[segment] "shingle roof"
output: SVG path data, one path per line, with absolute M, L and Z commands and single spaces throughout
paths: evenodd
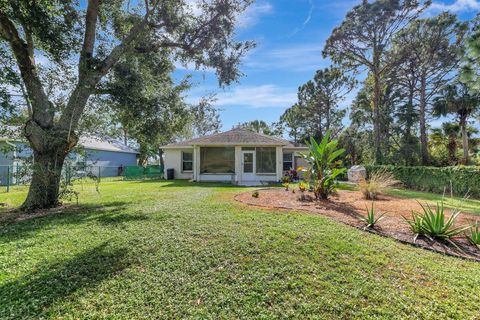
M 281 146 L 296 148 L 294 147 L 303 147 L 281 138 L 264 135 L 239 127 L 225 132 L 214 134 L 193 139 L 176 143 L 174 143 L 161 147 L 165 149 L 171 148 L 190 147 L 194 145 L 208 146 L 209 145 L 258 145 Z
M 105 151 L 119 152 L 128 153 L 133 153 L 138 154 L 139 152 L 129 147 L 118 141 L 111 139 L 104 139 L 96 136 L 90 135 L 84 135 L 79 138 L 78 146 L 79 145 L 86 149 Z M 5 129 L 7 130 L 2 130 L 3 136 L 0 135 L 0 141 L 9 140 L 15 142 L 25 142 L 25 139 L 21 137 L 20 132 L 21 132 L 19 127 L 10 126 Z

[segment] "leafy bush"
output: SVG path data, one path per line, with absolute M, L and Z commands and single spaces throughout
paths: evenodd
M 425 191 L 440 193 L 446 191 L 455 195 L 464 196 L 468 194 L 475 197 L 480 197 L 480 166 L 474 166 L 436 167 L 424 167 L 420 166 L 416 167 L 398 166 L 389 165 L 385 166 L 371 165 L 366 165 L 367 176 L 380 169 L 393 173 L 394 178 L 399 181 L 408 188 Z
M 286 182 L 282 183 L 282 185 L 285 189 L 286 192 L 287 190 L 288 192 L 289 188 L 290 183 L 289 182 Z
M 383 219 L 386 213 L 382 213 L 377 215 L 376 211 L 374 207 L 373 201 L 370 210 L 368 207 L 366 208 L 367 212 L 367 216 L 365 217 L 361 216 L 357 217 L 366 224 L 365 228 L 372 228 L 374 227 L 376 223 Z
M 387 171 L 382 169 L 380 169 L 371 173 L 369 179 L 361 181 L 360 180 L 359 187 L 361 191 L 367 200 L 376 200 L 379 194 L 381 194 L 388 188 L 398 184 L 398 181 L 394 179 L 393 173 Z
M 471 242 L 470 243 L 476 246 L 480 249 L 480 223 L 478 222 L 476 222 L 476 224 L 474 226 L 470 227 L 470 235 L 467 235 L 467 239 Z
M 252 193 L 252 197 L 254 198 L 258 198 L 259 196 L 259 191 L 255 191 Z
M 283 183 L 287 181 L 283 181 L 284 180 L 288 180 L 288 182 L 291 182 L 298 181 L 299 177 L 298 178 L 298 173 L 295 169 L 291 169 L 286 172 L 284 177 L 282 179 Z
M 435 239 L 451 241 L 449 239 L 465 231 L 469 226 L 453 227 L 453 226 L 461 211 L 456 210 L 455 209 L 447 220 L 445 218 L 443 201 L 442 203 L 437 203 L 434 211 L 429 205 L 425 206 L 421 205 L 423 213 L 412 213 L 413 219 L 414 220 L 408 221 L 411 229 L 417 236 L 420 235 L 425 236 L 431 240 Z
M 307 182 L 303 181 L 301 181 L 298 186 L 300 193 L 301 191 L 300 201 L 305 201 L 307 200 L 305 196 L 305 190 L 306 192 L 309 188 L 309 184 Z
M 301 181 L 298 186 L 298 187 L 301 192 L 305 192 L 307 189 L 308 191 L 309 185 L 307 182 L 303 181 Z
M 337 149 L 338 140 L 329 141 L 331 132 L 328 131 L 320 143 L 317 143 L 313 137 L 310 138 L 310 142 L 307 145 L 309 149 L 308 153 L 301 155 L 305 158 L 309 165 L 307 172 L 308 177 L 313 180 L 313 188 L 316 199 L 327 199 L 330 194 L 336 190 L 336 183 L 335 179 L 341 174 L 345 172 L 346 168 L 338 168 L 342 161 L 337 161 L 338 157 L 342 155 L 345 151 L 344 149 Z

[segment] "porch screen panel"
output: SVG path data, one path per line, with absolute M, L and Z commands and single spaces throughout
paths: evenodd
M 200 150 L 200 172 L 203 173 L 230 174 L 235 173 L 235 147 L 201 147 Z
M 276 148 L 264 147 L 260 147 L 256 149 L 256 163 L 257 173 L 264 173 L 275 174 L 276 172 Z

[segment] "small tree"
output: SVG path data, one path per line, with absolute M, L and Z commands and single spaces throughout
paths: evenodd
M 302 155 L 309 164 L 308 173 L 313 182 L 315 197 L 318 199 L 327 199 L 330 194 L 335 191 L 336 187 L 335 179 L 341 174 L 345 172 L 347 168 L 339 168 L 341 161 L 336 161 L 346 150 L 337 148 L 338 140 L 329 141 L 331 133 L 329 130 L 324 136 L 319 145 L 312 136 L 307 144 L 309 149 L 308 153 Z
M 461 129 L 463 149 L 463 163 L 468 165 L 469 159 L 469 149 L 468 132 L 467 127 L 469 118 L 479 112 L 480 104 L 480 94 L 475 94 L 470 91 L 467 85 L 456 81 L 456 83 L 446 86 L 442 91 L 440 96 L 435 99 L 434 106 L 434 110 L 433 114 L 436 116 L 444 116 L 448 114 L 455 114 L 458 118 L 458 123 Z

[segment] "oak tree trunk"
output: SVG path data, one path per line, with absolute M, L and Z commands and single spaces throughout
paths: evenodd
M 30 212 L 39 209 L 48 209 L 59 205 L 60 184 L 64 162 L 67 155 L 76 144 L 78 140 L 74 134 L 59 130 L 55 128 L 43 129 L 32 121 L 26 123 L 25 132 L 27 138 L 33 151 L 34 160 L 32 168 L 32 179 L 27 197 L 21 208 L 22 210 Z

